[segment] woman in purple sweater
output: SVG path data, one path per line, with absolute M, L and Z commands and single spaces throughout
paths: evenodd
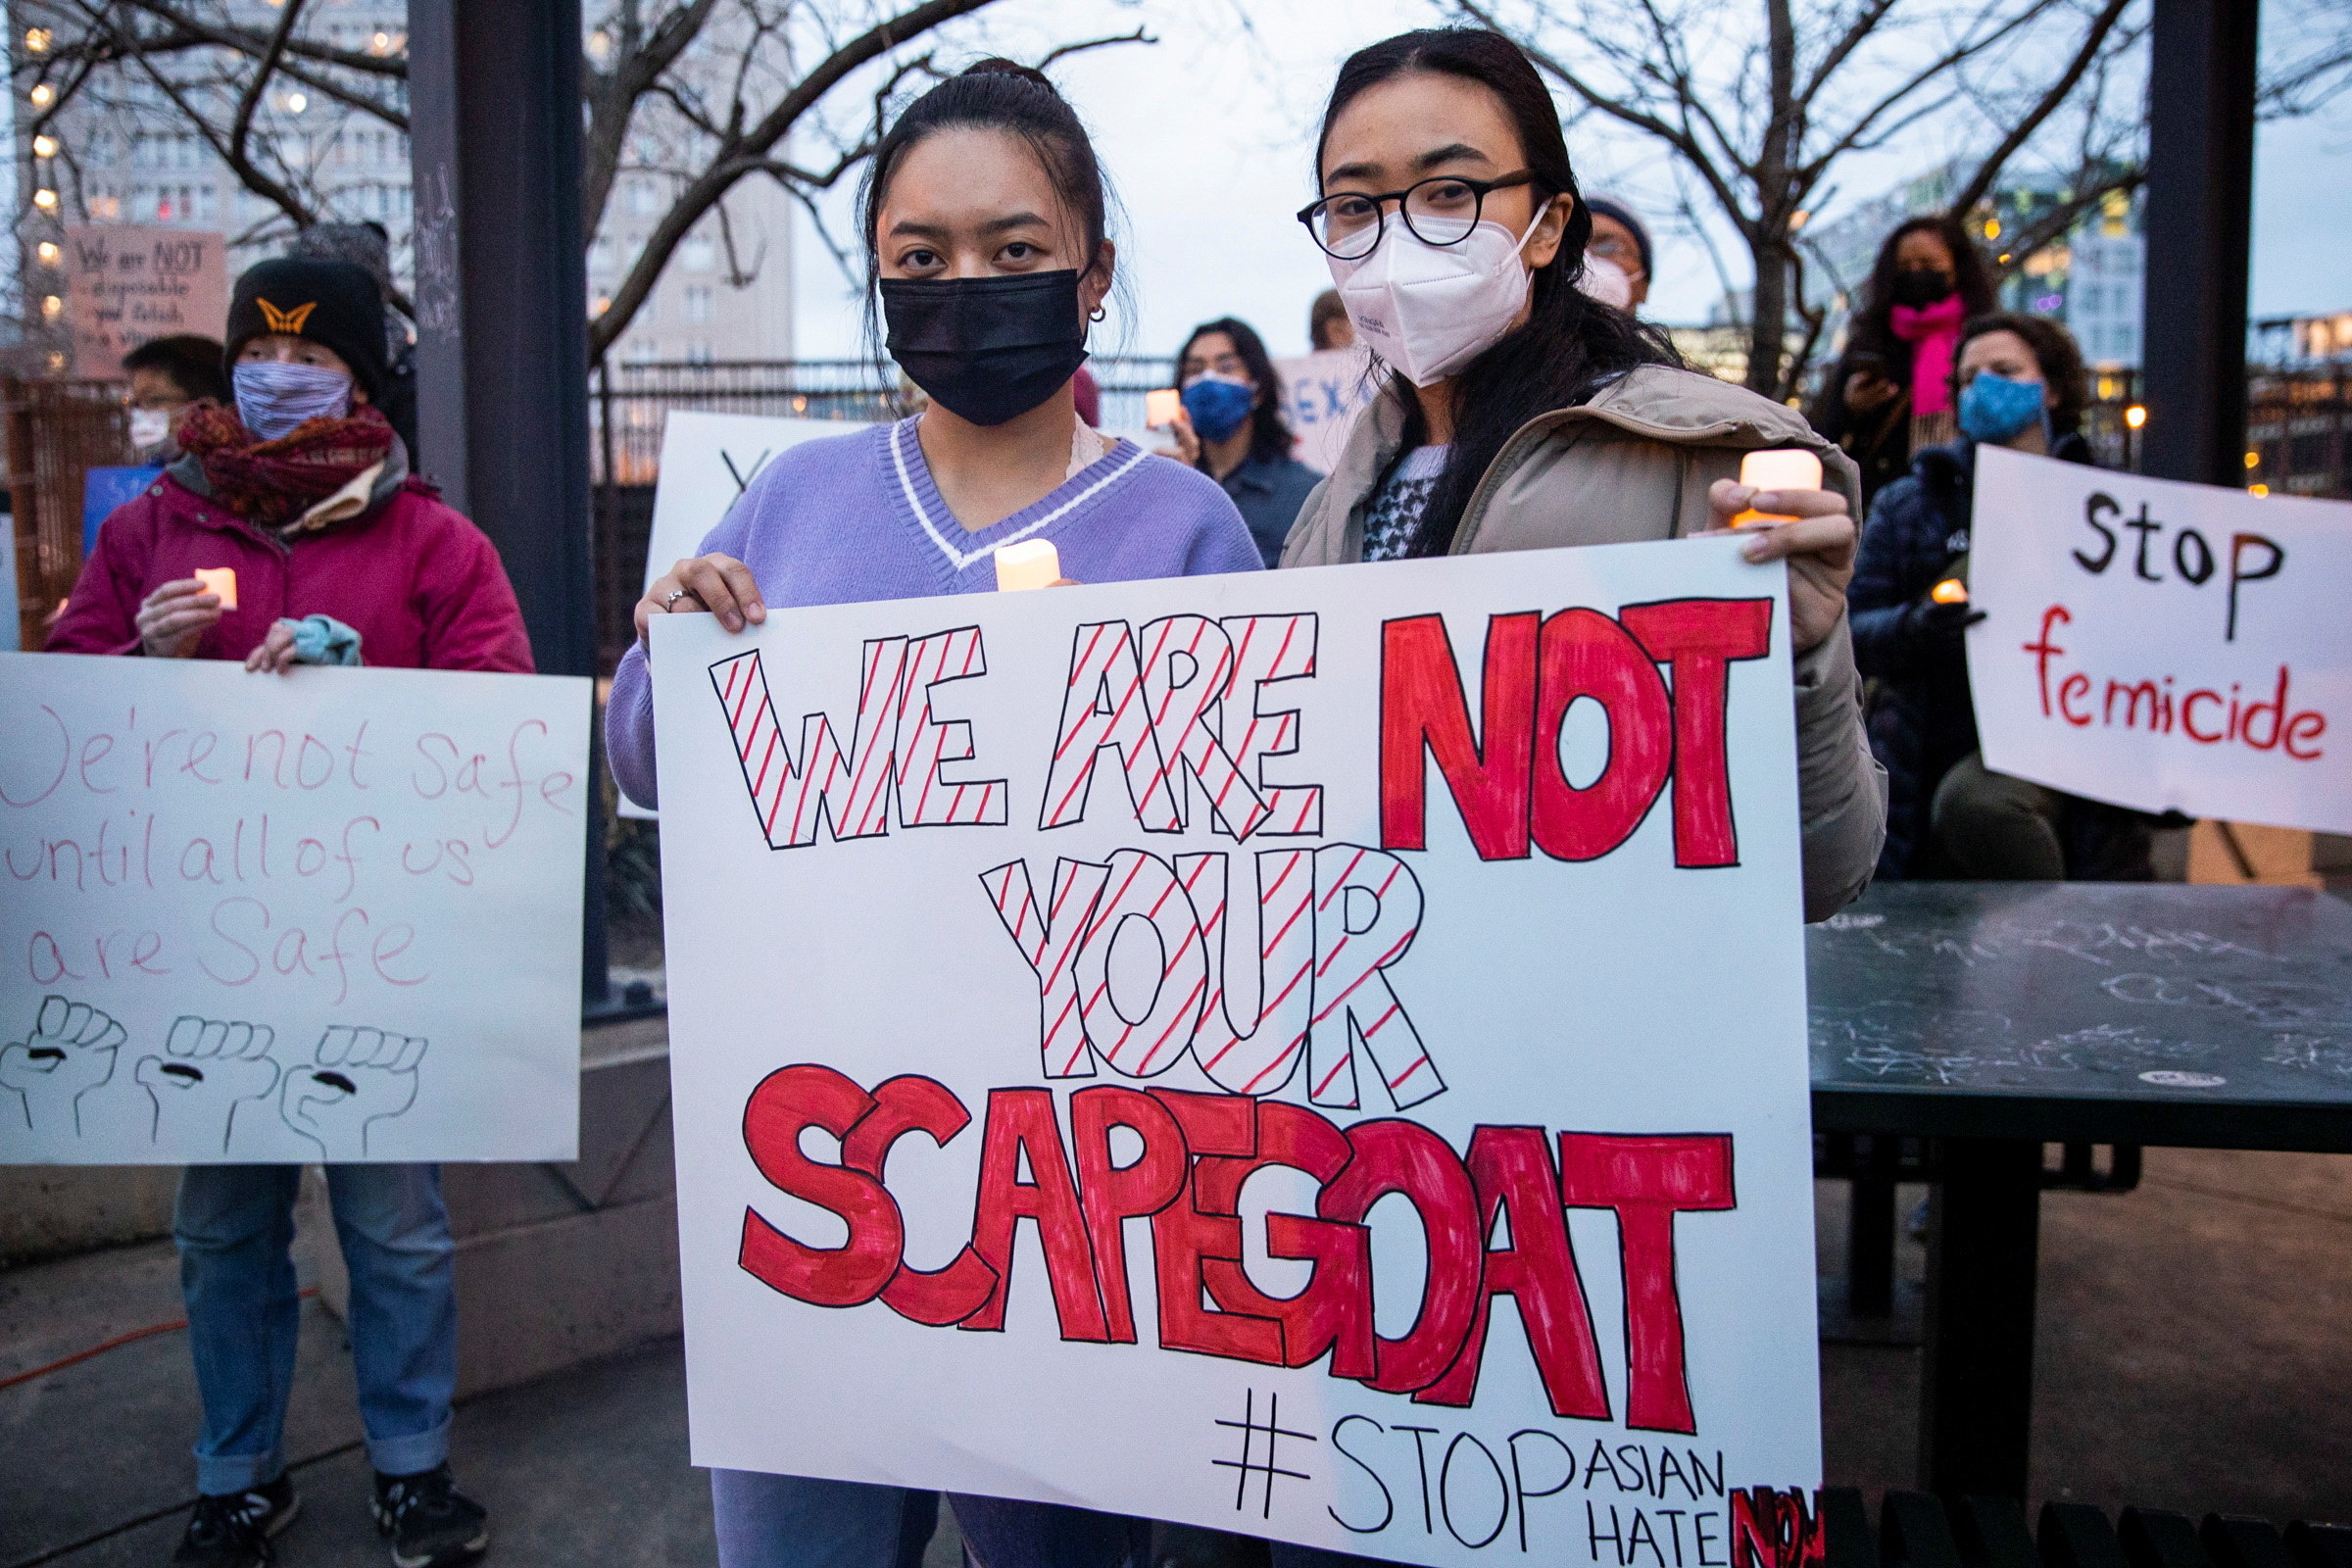
M 611 696 L 606 728 L 613 775 L 633 801 L 655 805 L 654 721 L 646 631 L 654 614 L 710 612 L 733 631 L 764 619 L 767 605 L 804 606 L 994 591 L 993 551 L 1020 539 L 1051 539 L 1070 579 L 1102 582 L 1247 570 L 1259 564 L 1248 528 L 1220 487 L 1196 471 L 1097 434 L 1077 417 L 1071 384 L 1111 285 L 1115 247 L 1104 235 L 1104 181 L 1083 126 L 1043 74 L 1008 62 L 985 61 L 935 88 L 903 114 L 874 154 L 862 216 L 891 356 L 931 401 L 920 416 L 794 447 L 765 466 L 694 557 L 658 579 L 634 610 L 639 640 L 622 661 Z
M 764 619 L 765 609 L 993 591 L 993 550 L 1030 537 L 1052 540 L 1070 578 L 1100 582 L 1258 569 L 1258 550 L 1231 500 L 1204 474 L 1097 434 L 1077 417 L 1071 382 L 1113 278 L 1102 174 L 1083 126 L 1043 74 L 1007 62 L 988 60 L 933 89 L 904 114 L 874 151 L 864 205 L 865 236 L 894 359 L 931 400 L 921 416 L 792 448 L 763 469 L 693 559 L 677 563 L 635 607 L 639 640 L 619 666 L 607 714 L 608 749 L 615 778 L 634 801 L 655 806 L 655 726 L 645 629 L 657 613 L 714 612 L 730 631 Z M 721 1568 L 913 1568 L 929 1537 L 937 1499 L 890 1487 L 713 1470 L 712 1487 Z M 958 1495 L 955 1507 L 973 1560 L 987 1568 L 1122 1568 L 1146 1555 L 1144 1522 L 1047 1504 Z

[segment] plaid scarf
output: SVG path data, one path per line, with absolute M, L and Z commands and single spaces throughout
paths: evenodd
M 381 413 L 364 405 L 342 419 L 313 418 L 275 441 L 258 441 L 232 409 L 209 402 L 197 405 L 184 416 L 177 442 L 183 452 L 197 458 L 216 498 L 237 517 L 272 529 L 290 522 L 387 456 L 395 436 Z

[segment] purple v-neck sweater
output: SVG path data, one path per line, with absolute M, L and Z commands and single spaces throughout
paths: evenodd
M 791 447 L 764 467 L 699 549 L 744 561 L 770 609 L 995 591 L 994 549 L 1036 536 L 1055 543 L 1064 575 L 1082 582 L 1100 583 L 1262 569 L 1258 549 L 1231 500 L 1215 481 L 1184 465 L 1153 456 L 1126 441 L 1030 507 L 977 532 L 965 530 L 944 503 L 932 479 L 911 419 Z M 641 645 L 630 648 L 616 674 L 607 710 L 607 751 L 615 780 L 631 799 L 649 808 L 656 804 L 655 728 L 650 676 Z

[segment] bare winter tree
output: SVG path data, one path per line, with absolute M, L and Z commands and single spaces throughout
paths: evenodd
M 863 164 L 891 100 L 910 78 L 937 75 L 933 53 L 910 53 L 994 0 L 590 0 L 584 42 L 584 246 L 597 232 L 622 174 L 652 174 L 668 201 L 589 329 L 592 360 L 624 333 L 686 234 L 715 211 L 732 279 L 741 285 L 757 274 L 760 258 L 738 254 L 724 202 L 745 179 L 769 179 L 807 205 Z M 347 36 L 348 27 L 321 17 L 321 0 L 284 0 L 256 26 L 256 7 L 231 0 L 18 0 L 17 19 L 40 43 L 16 55 L 16 88 L 35 106 L 24 134 L 39 138 L 78 107 L 108 134 L 194 136 L 268 211 L 230 243 L 249 244 L 322 220 L 368 216 L 339 211 L 331 165 L 341 140 L 365 128 L 408 132 L 406 35 Z M 70 149 L 58 147 L 60 205 L 74 216 L 96 217 Z M 1147 37 L 1139 30 L 1062 45 L 1047 57 Z
M 2048 215 L 2043 242 L 2065 232 L 2091 204 L 2138 179 L 2134 115 L 2114 113 L 2110 101 L 2135 86 L 2125 59 L 2144 28 L 2133 0 L 1975 0 L 1958 8 L 1941 0 L 1754 0 L 1740 6 L 1710 0 L 1537 0 L 1506 12 L 1499 0 L 1450 0 L 1462 18 L 1511 33 L 1581 110 L 1649 136 L 1669 150 L 1699 205 L 1738 234 L 1753 267 L 1746 384 L 1776 399 L 1794 394 L 1821 335 L 1823 312 L 1807 304 L 1798 230 L 1834 193 L 1840 164 L 1912 135 L 1969 139 L 1982 147 L 1950 205 L 1965 211 L 1984 198 L 2023 152 L 2043 147 L 2070 114 L 2079 122 L 2064 217 Z M 2006 266 L 2024 262 L 2023 240 L 2006 247 Z M 1802 331 L 1796 353 L 1788 346 L 1792 322 Z

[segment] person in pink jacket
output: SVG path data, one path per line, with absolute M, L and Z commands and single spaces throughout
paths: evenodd
M 179 458 L 147 492 L 112 513 L 46 647 L 54 653 L 238 661 L 256 672 L 281 672 L 296 662 L 530 672 L 533 657 L 514 595 L 491 541 L 410 471 L 404 446 L 372 404 L 387 376 L 382 300 L 374 279 L 353 263 L 281 260 L 259 264 L 237 281 L 224 352 L 236 406 L 200 403 L 182 418 Z M 271 1559 L 270 1538 L 292 1521 L 298 1504 L 281 1446 L 301 1309 L 289 1250 L 298 1165 L 205 1165 L 183 1171 L 173 1220 L 204 1421 L 195 1449 L 199 1497 L 175 1555 L 175 1568 L 253 1568 Z M 456 1372 L 455 1253 L 435 1164 L 327 1165 L 330 1200 L 351 1284 L 350 1340 L 374 1484 L 373 1516 L 398 1568 L 450 1568 L 487 1548 L 487 1512 L 456 1491 L 447 1462 Z M 232 567 L 233 603 L 195 575 Z
M 240 279 L 239 302 L 250 310 L 270 293 L 316 305 L 295 333 L 231 334 L 227 356 L 237 386 L 237 410 L 200 403 L 182 420 L 182 456 L 147 491 L 111 514 L 47 646 L 52 652 L 246 660 L 267 647 L 270 668 L 289 664 L 295 634 L 279 624 L 321 614 L 357 633 L 366 663 L 381 666 L 530 672 L 532 658 L 514 595 L 489 538 L 410 471 L 405 448 L 367 397 L 384 372 L 381 348 L 337 332 L 340 348 L 318 335 L 338 323 L 331 288 L 373 299 L 375 282 L 353 264 L 280 261 L 261 264 Z M 230 608 L 193 576 L 196 568 L 233 567 L 237 603 Z M 276 399 L 282 411 L 262 413 L 258 399 Z M 348 411 L 325 416 L 345 397 Z M 271 393 L 264 382 L 295 387 Z

